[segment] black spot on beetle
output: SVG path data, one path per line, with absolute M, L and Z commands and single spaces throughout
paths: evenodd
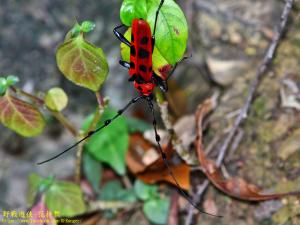
M 140 91 L 142 91 L 142 90 L 141 86 L 139 86 L 136 88 Z
M 130 53 L 132 56 L 136 56 L 136 53 L 135 48 L 132 44 L 130 48 Z
M 131 42 L 134 42 L 134 36 L 135 35 L 131 34 Z
M 145 65 L 140 65 L 139 67 L 139 71 L 140 70 L 144 72 L 147 72 L 147 69 Z
M 144 37 L 140 40 L 140 44 L 146 45 L 147 44 L 149 40 L 148 37 L 144 36 L 146 37 Z
M 148 69 L 149 72 L 152 72 L 152 67 L 151 65 Z
M 134 62 L 130 62 L 130 68 L 133 69 L 135 68 L 135 66 Z
M 148 58 L 149 56 L 149 51 L 145 50 L 147 49 L 141 48 L 140 47 L 138 54 L 139 57 L 142 58 Z
M 134 81 L 136 79 L 137 75 L 135 74 L 134 74 L 127 80 L 130 82 Z
M 141 75 L 138 74 L 135 80 L 138 84 L 142 84 L 146 82 L 144 80 L 141 76 Z

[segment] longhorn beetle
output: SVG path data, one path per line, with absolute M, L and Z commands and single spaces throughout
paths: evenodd
M 221 217 L 203 211 L 196 205 L 188 194 L 183 191 L 176 178 L 167 160 L 166 154 L 163 151 L 160 142 L 160 137 L 157 131 L 157 124 L 154 111 L 153 98 L 153 90 L 157 85 L 164 92 L 168 91 L 167 81 L 176 69 L 178 63 L 176 63 L 167 77 L 160 77 L 153 71 L 152 64 L 152 55 L 155 43 L 155 35 L 158 17 L 161 8 L 165 0 L 161 0 L 156 12 L 154 28 L 151 36 L 151 29 L 149 23 L 143 19 L 133 19 L 132 24 L 131 42 L 126 39 L 123 34 L 119 32 L 119 28 L 126 27 L 123 24 L 114 28 L 113 31 L 117 38 L 123 43 L 130 47 L 130 62 L 120 60 L 118 63 L 129 70 L 129 82 L 133 82 L 133 84 L 139 93 L 139 95 L 131 100 L 124 108 L 120 109 L 114 117 L 105 121 L 103 125 L 96 129 L 89 132 L 87 136 L 83 138 L 62 152 L 51 158 L 37 164 L 40 165 L 57 158 L 73 148 L 97 132 L 104 128 L 121 115 L 133 104 L 142 99 L 146 101 L 153 118 L 153 126 L 155 134 L 155 139 L 160 153 L 164 163 L 169 172 L 170 175 L 174 181 L 178 190 L 189 203 L 200 212 L 212 216 Z M 186 56 L 181 61 L 187 58 Z

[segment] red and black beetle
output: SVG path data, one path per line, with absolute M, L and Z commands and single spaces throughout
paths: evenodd
M 131 41 L 128 41 L 118 30 L 126 25 L 121 25 L 116 27 L 113 31 L 119 40 L 125 44 L 130 48 L 130 62 L 120 60 L 119 63 L 123 66 L 129 69 L 129 81 L 133 82 L 134 86 L 142 96 L 150 96 L 153 92 L 154 86 L 159 86 L 163 91 L 167 91 L 167 87 L 166 78 L 162 78 L 154 73 L 152 66 L 152 54 L 154 49 L 155 39 L 155 34 L 158 16 L 161 8 L 165 0 L 161 0 L 161 1 L 157 10 L 155 20 L 153 34 L 151 30 L 149 23 L 143 19 L 133 19 L 131 29 Z

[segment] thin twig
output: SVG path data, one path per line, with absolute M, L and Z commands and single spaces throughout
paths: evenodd
M 232 128 L 224 142 L 219 152 L 216 164 L 219 167 L 222 163 L 224 159 L 225 155 L 230 143 L 231 143 L 234 136 L 240 125 L 247 117 L 248 112 L 254 97 L 254 95 L 260 82 L 262 77 L 266 72 L 270 65 L 274 57 L 274 55 L 287 24 L 288 17 L 294 2 L 294 0 L 286 0 L 286 1 L 281 17 L 280 25 L 275 34 L 269 47 L 259 68 L 256 73 L 255 77 L 250 87 L 248 95 L 245 103 L 240 113 L 236 119 Z M 198 191 L 194 197 L 195 202 L 199 202 L 203 193 L 208 186 L 209 182 L 206 178 L 205 181 L 198 187 Z M 189 225 L 192 224 L 194 211 L 192 207 L 190 207 L 188 213 L 186 220 L 185 225 Z
M 179 201 L 178 203 L 179 198 L 179 194 L 177 191 L 173 193 L 171 197 L 171 204 L 168 217 L 168 221 L 167 224 L 170 225 L 178 225 L 179 223 L 178 211 L 179 209 Z

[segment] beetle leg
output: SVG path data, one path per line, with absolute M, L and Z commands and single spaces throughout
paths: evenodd
M 130 69 L 130 64 L 128 62 L 121 60 L 119 60 L 119 64 L 124 67 L 128 69 Z
M 114 28 L 113 31 L 116 37 L 123 43 L 130 47 L 131 44 L 130 43 L 124 36 L 124 35 L 119 32 L 118 30 L 123 27 L 125 27 L 125 25 L 121 24 L 123 25 L 120 25 Z
M 152 78 L 154 83 L 164 92 L 167 92 L 168 90 L 167 80 L 162 79 L 161 77 L 154 73 L 153 74 Z

